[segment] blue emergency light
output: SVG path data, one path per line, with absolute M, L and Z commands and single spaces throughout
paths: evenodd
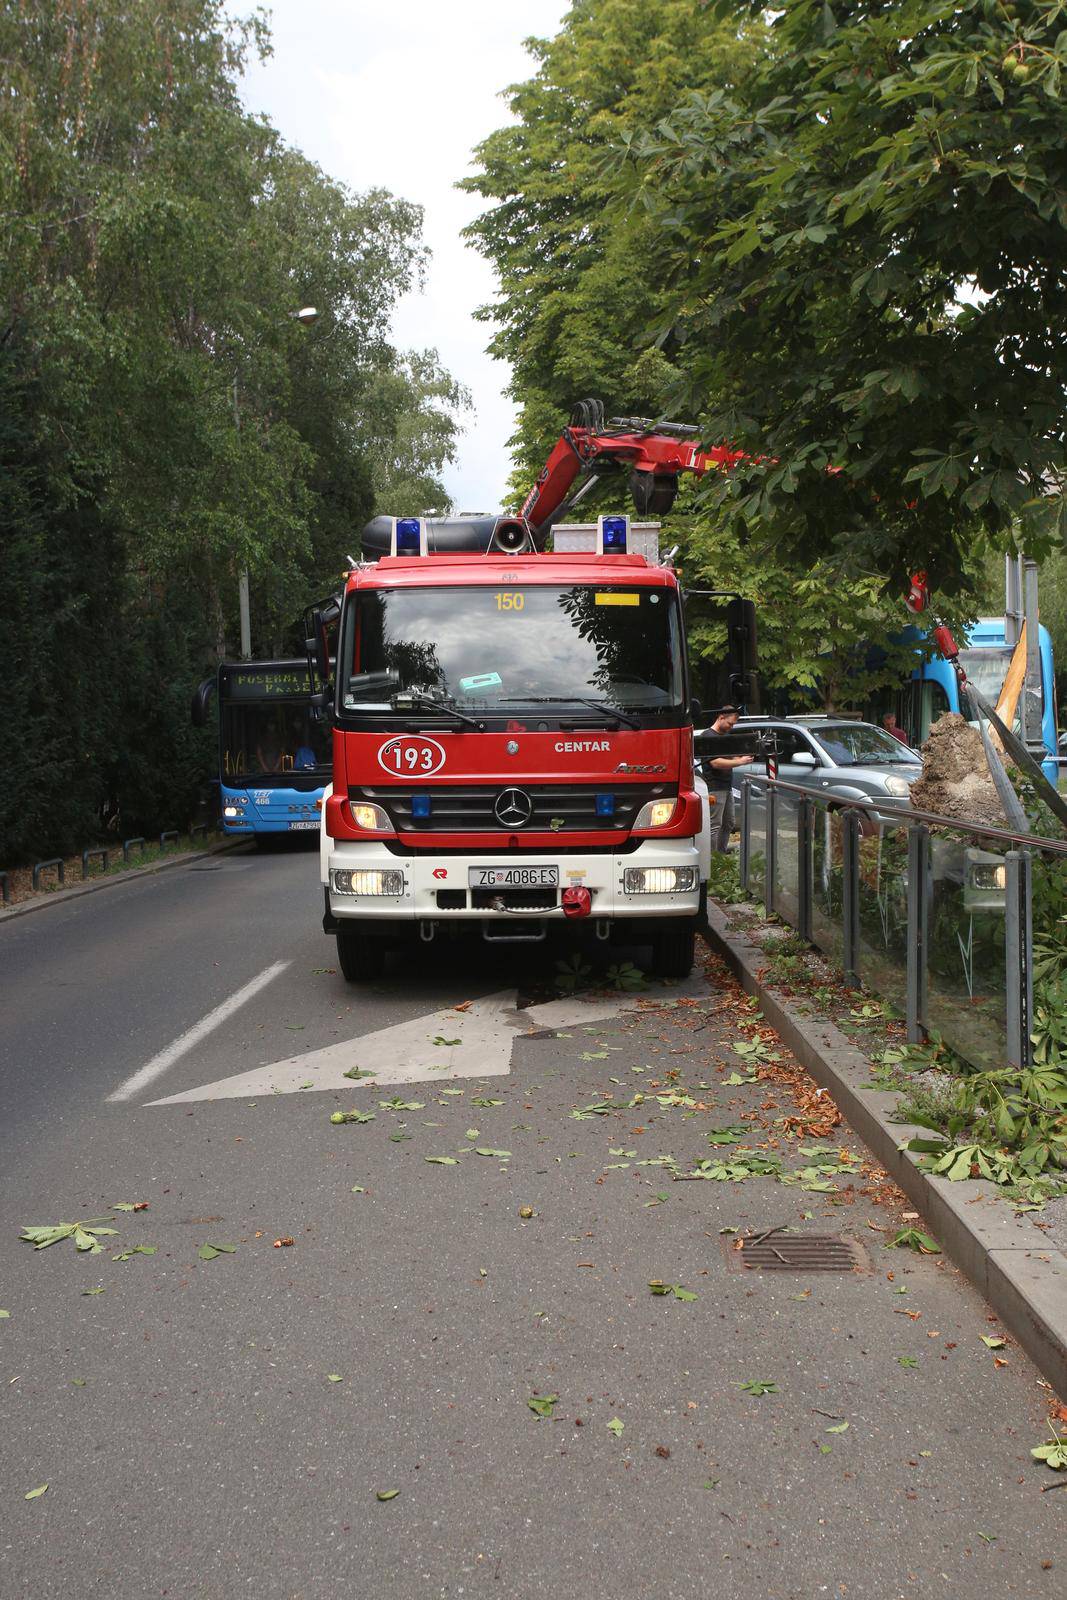
M 597 817 L 606 818 L 613 817 L 615 812 L 615 795 L 611 793 L 598 793 L 595 797 L 595 813 Z
M 413 820 L 427 820 L 431 814 L 431 796 L 427 793 L 416 793 L 411 796 L 411 812 Z
M 395 556 L 425 556 L 427 552 L 427 531 L 421 518 L 396 519 L 392 518 L 391 545 L 390 553 Z
M 597 554 L 627 554 L 627 549 L 630 521 L 627 515 L 599 516 L 597 527 Z

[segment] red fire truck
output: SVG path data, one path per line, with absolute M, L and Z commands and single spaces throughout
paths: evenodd
M 680 584 L 672 567 L 633 548 L 641 533 L 625 516 L 603 516 L 581 550 L 580 531 L 558 528 L 552 553 L 539 548 L 567 500 L 560 491 L 539 518 L 374 519 L 363 534 L 364 559 L 350 570 L 340 605 L 333 690 L 333 784 L 322 810 L 321 866 L 326 932 L 336 936 L 339 966 L 350 982 L 378 976 L 390 947 L 476 933 L 489 942 L 541 941 L 556 923 L 581 922 L 601 940 L 652 947 L 654 972 L 675 978 L 687 975 L 708 867 L 707 797 L 694 778 L 693 721 Z M 308 644 L 324 682 L 333 668 L 321 613 L 311 613 Z M 654 458 L 663 497 L 662 452 Z M 669 470 L 698 470 L 690 458 Z

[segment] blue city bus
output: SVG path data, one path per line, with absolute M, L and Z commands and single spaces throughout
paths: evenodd
M 332 776 L 332 755 L 329 728 L 312 714 L 310 677 L 306 659 L 220 663 L 216 677 L 204 680 L 193 699 L 193 722 L 205 726 L 211 694 L 218 694 L 220 808 L 224 833 L 261 839 L 269 835 L 318 830 L 321 803 Z
M 939 656 L 920 662 L 898 694 L 896 715 L 912 747 L 918 749 L 928 734 L 931 725 L 946 711 L 960 712 L 958 685 L 952 665 Z M 981 618 L 969 632 L 967 644 L 960 649 L 960 660 L 966 675 L 985 699 L 996 706 L 1014 649 L 1007 644 L 1004 617 Z M 1042 739 L 1047 756 L 1041 765 L 1052 783 L 1057 783 L 1057 710 L 1052 643 L 1047 628 L 1039 625 L 1039 654 L 1041 670 L 1041 695 L 1032 697 L 1040 722 Z M 1019 732 L 1020 718 L 1017 711 L 1014 727 Z

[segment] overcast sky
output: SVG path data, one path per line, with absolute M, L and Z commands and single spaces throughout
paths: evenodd
M 471 148 L 509 116 L 500 94 L 509 84 L 531 75 L 533 63 L 522 47 L 524 38 L 555 34 L 568 7 L 564 0 L 274 0 L 270 8 L 275 55 L 246 76 L 243 93 L 250 110 L 265 113 L 288 141 L 354 190 L 382 186 L 425 207 L 425 239 L 434 254 L 424 292 L 401 303 L 394 324 L 395 341 L 403 348 L 436 347 L 449 370 L 471 390 L 474 400 L 455 464 L 445 475 L 457 511 L 501 509 L 510 465 L 506 441 L 513 430 L 514 406 L 502 394 L 508 371 L 483 353 L 490 329 L 473 319 L 473 309 L 494 297 L 494 279 L 488 263 L 462 243 L 459 230 L 482 208 L 478 197 L 457 193 L 452 184 L 470 171 Z

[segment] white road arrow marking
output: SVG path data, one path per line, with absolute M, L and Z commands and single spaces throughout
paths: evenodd
M 607 995 L 593 1000 L 561 999 L 518 1010 L 516 993 L 508 989 L 474 1001 L 465 1012 L 449 1007 L 343 1042 L 272 1063 L 149 1103 L 157 1106 L 227 1098 L 255 1098 L 271 1094 L 297 1092 L 310 1082 L 315 1090 L 343 1090 L 351 1093 L 393 1084 L 502 1076 L 509 1074 L 514 1040 L 534 1028 L 559 1028 L 603 1021 L 637 1009 L 649 995 Z M 701 979 L 660 992 L 665 999 L 707 991 Z M 354 1067 L 374 1068 L 374 1076 L 351 1081 L 343 1075 Z M 454 1044 L 434 1045 L 434 1037 L 459 1041 Z
M 171 1065 L 185 1055 L 291 965 L 291 961 L 279 961 L 270 966 L 219 1005 L 121 1084 L 108 1098 L 112 1102 L 129 1100 L 168 1070 Z

